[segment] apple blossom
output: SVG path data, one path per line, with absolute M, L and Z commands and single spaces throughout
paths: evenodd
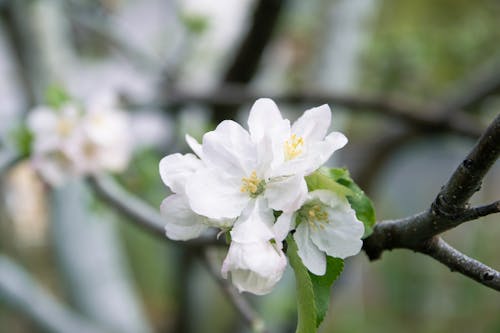
M 356 254 L 361 250 L 364 227 L 363 223 L 357 219 L 356 214 L 345 197 L 328 190 L 316 190 L 308 193 L 308 198 L 300 210 L 292 214 L 282 214 L 276 223 L 294 225 L 296 230 L 293 236 L 298 246 L 298 254 L 309 271 L 317 275 L 324 275 L 326 268 L 326 255 L 342 259 Z

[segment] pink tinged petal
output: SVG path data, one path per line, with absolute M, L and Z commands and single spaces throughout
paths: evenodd
M 202 158 L 202 145 L 195 139 L 191 136 L 187 134 L 185 135 L 185 139 L 188 145 L 195 154 L 200 158 Z
M 161 178 L 165 185 L 169 187 L 173 193 L 184 193 L 186 184 L 188 180 L 195 172 L 203 167 L 203 163 L 193 154 L 188 154 L 184 155 L 177 153 L 164 157 L 159 164 L 159 170 Z
M 55 131 L 58 122 L 58 118 L 54 110 L 53 110 L 48 107 L 43 106 L 39 106 L 32 110 L 28 115 L 27 124 L 30 130 L 36 133 L 41 132 L 51 132 Z
M 186 197 L 178 194 L 174 194 L 167 197 L 162 203 L 160 209 L 165 222 L 166 222 L 165 229 L 167 237 L 173 240 L 189 240 L 198 237 L 207 227 L 205 224 L 206 218 L 196 214 L 189 207 Z
M 328 105 L 324 104 L 324 105 L 307 110 L 304 113 L 292 126 L 292 133 L 297 135 L 303 137 L 306 142 L 322 140 L 326 134 L 331 122 L 331 111 Z
M 244 291 L 259 295 L 263 295 L 269 293 L 281 278 L 287 264 L 286 258 L 283 252 L 267 241 L 244 244 L 232 241 L 228 253 L 223 263 L 221 272 L 223 277 L 227 279 L 228 273 L 231 273 L 231 278 L 233 283 L 241 293 Z
M 241 192 L 241 179 L 229 176 L 218 171 L 204 168 L 199 170 L 188 179 L 186 186 L 186 194 L 191 207 L 196 213 L 207 217 L 213 219 L 230 218 L 234 218 L 238 217 L 251 199 L 247 194 Z
M 276 241 L 280 242 L 284 240 L 288 234 L 289 232 L 293 227 L 293 222 L 295 219 L 295 214 L 293 213 L 282 213 L 278 218 L 276 222 L 273 226 L 273 233 L 274 231 Z
M 240 177 L 249 175 L 255 168 L 257 163 L 257 157 L 256 146 L 251 142 L 250 137 L 247 131 L 234 121 L 227 120 L 220 123 L 215 130 L 205 134 L 203 138 L 203 157 L 207 164 L 227 173 L 238 174 Z
M 294 239 L 297 244 L 299 257 L 302 259 L 303 264 L 307 267 L 309 271 L 316 275 L 323 276 L 326 272 L 326 256 L 324 252 L 320 251 L 316 245 L 312 241 L 310 237 L 310 229 L 307 223 L 309 222 L 305 221 L 298 226 L 294 235 Z
M 244 211 L 239 219 L 235 223 L 231 235 L 232 240 L 241 243 L 247 243 L 261 241 L 267 241 L 273 239 L 275 236 L 272 228 L 274 220 L 274 215 L 272 210 L 267 205 L 266 200 L 262 198 L 255 199 L 257 200 L 252 200 Z
M 264 195 L 268 200 L 269 206 L 275 210 L 282 211 L 286 213 L 291 213 L 299 209 L 307 198 L 307 186 L 303 176 L 301 175 L 293 175 L 295 176 L 282 177 L 273 179 L 266 185 L 266 189 Z

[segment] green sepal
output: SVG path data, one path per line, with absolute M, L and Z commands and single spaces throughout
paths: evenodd
M 354 192 L 349 188 L 337 182 L 331 177 L 329 173 L 329 169 L 325 168 L 322 168 L 306 177 L 305 178 L 309 192 L 321 189 L 333 191 L 335 193 L 343 196 L 354 195 Z
M 22 157 L 26 157 L 30 156 L 32 148 L 33 139 L 33 134 L 26 125 L 23 124 L 16 128 L 10 133 L 14 144 L 21 158 Z
M 48 87 L 45 92 L 45 103 L 50 107 L 56 109 L 54 110 L 59 110 L 62 106 L 70 101 L 72 97 L 68 93 L 62 86 L 54 84 Z

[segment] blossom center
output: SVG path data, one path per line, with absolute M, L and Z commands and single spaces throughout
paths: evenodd
M 57 133 L 60 135 L 65 137 L 69 135 L 73 129 L 74 126 L 72 122 L 66 119 L 60 119 L 57 124 Z
M 317 202 L 313 202 L 303 206 L 299 212 L 299 223 L 304 222 L 308 224 L 312 231 L 316 231 L 319 229 L 323 230 L 325 225 L 325 224 L 329 223 L 329 214 L 325 211 L 324 207 L 321 203 Z
M 247 177 L 243 177 L 241 181 L 242 181 L 242 185 L 240 189 L 241 193 L 248 193 L 252 198 L 256 197 L 262 193 L 265 189 L 265 181 L 257 177 L 256 171 L 252 171 L 252 172 L 248 178 Z
M 303 151 L 304 141 L 302 137 L 295 134 L 292 134 L 290 138 L 289 139 L 285 141 L 284 145 L 285 159 L 287 160 L 291 160 L 297 157 L 302 154 Z

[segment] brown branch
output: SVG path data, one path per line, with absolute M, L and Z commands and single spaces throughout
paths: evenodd
M 374 112 L 403 122 L 424 131 L 435 132 L 450 132 L 474 138 L 480 137 L 481 128 L 473 118 L 461 112 L 457 112 L 453 117 L 436 116 L 429 108 L 416 106 L 394 99 L 330 93 L 315 91 L 308 91 L 274 94 L 254 92 L 244 87 L 235 85 L 227 85 L 207 93 L 200 93 L 180 91 L 169 91 L 166 95 L 164 101 L 154 107 L 165 109 L 187 104 L 200 104 L 212 106 L 221 106 L 234 107 L 250 103 L 261 97 L 268 97 L 280 103 L 291 104 L 312 104 L 317 105 L 325 103 L 329 104 L 333 107 L 339 106 L 354 110 L 359 110 L 365 112 Z M 140 108 L 144 106 L 131 103 L 131 108 Z M 226 114 L 222 112 L 218 118 L 225 119 Z
M 499 272 L 480 262 L 465 255 L 448 244 L 444 240 L 439 237 L 436 237 L 423 248 L 419 252 L 426 254 L 430 256 L 454 271 L 456 271 L 480 283 L 498 291 L 500 291 L 500 272 Z
M 497 201 L 490 204 L 482 206 L 472 208 L 468 209 L 464 212 L 460 218 L 464 220 L 465 221 L 469 221 L 477 219 L 481 217 L 482 217 L 500 212 L 500 201 Z
M 259 0 L 255 7 L 247 32 L 242 38 L 241 42 L 222 80 L 223 84 L 244 84 L 249 83 L 256 73 L 266 47 L 271 40 L 282 9 L 286 0 Z M 233 119 L 237 110 L 234 105 L 227 105 L 223 103 L 219 104 L 212 104 L 214 111 L 212 119 L 216 124 L 226 119 Z
M 365 240 L 363 248 L 371 260 L 379 259 L 383 251 L 398 248 L 406 248 L 425 253 L 432 249 L 432 241 L 435 236 L 458 225 L 489 213 L 494 213 L 498 211 L 497 203 L 478 208 L 467 209 L 467 202 L 474 193 L 479 190 L 482 179 L 487 172 L 497 159 L 500 153 L 500 116 L 499 114 L 478 141 L 466 158 L 455 171 L 432 204 L 429 210 L 410 217 L 398 220 L 380 222 L 375 226 L 373 234 Z M 491 283 L 485 284 L 491 287 Z

